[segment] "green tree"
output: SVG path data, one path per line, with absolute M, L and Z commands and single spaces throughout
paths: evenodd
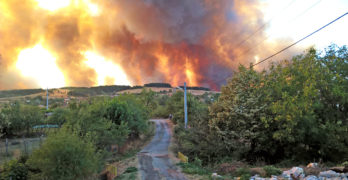
M 148 128 L 148 113 L 145 107 L 132 95 L 122 95 L 118 97 L 117 97 L 112 100 L 107 102 L 104 116 L 105 118 L 110 120 L 117 125 L 121 125 L 122 122 L 127 124 L 129 128 L 131 137 L 137 137 L 142 133 L 146 132 Z
M 66 122 L 70 115 L 70 113 L 69 109 L 65 108 L 58 108 L 54 109 L 54 110 L 52 114 L 48 119 L 48 123 L 52 124 L 56 124 L 60 126 L 61 126 Z
M 263 80 L 262 76 L 265 72 L 259 73 L 251 68 L 248 69 L 240 65 L 238 73 L 235 73 L 233 77 L 228 81 L 227 85 L 222 87 L 221 94 L 219 101 L 213 104 L 210 109 L 211 120 L 210 120 L 209 125 L 217 135 L 218 141 L 222 142 L 221 146 L 225 147 L 225 153 L 241 158 L 245 152 L 254 151 L 261 148 L 259 145 L 260 140 L 264 139 L 265 134 L 263 133 L 267 132 L 261 124 L 261 117 L 264 113 L 264 110 L 267 104 L 263 103 L 263 95 L 261 90 L 260 90 L 263 84 Z
M 42 122 L 44 116 L 43 113 L 40 108 L 36 106 L 24 105 L 20 104 L 17 102 L 6 105 L 2 110 L 1 113 L 2 119 L 4 119 L 4 122 L 0 123 L 2 124 L 2 132 L 6 135 L 10 135 L 19 134 L 25 131 L 28 136 L 32 127 L 33 126 L 39 124 Z
M 305 54 L 293 57 L 292 61 L 284 61 L 277 65 L 273 64 L 267 72 L 256 72 L 251 68 L 247 69 L 242 66 L 222 89 L 222 93 L 218 101 L 210 109 L 211 120 L 209 125 L 217 134 L 226 150 L 229 154 L 237 152 L 239 158 L 245 158 L 251 161 L 263 159 L 273 163 L 285 159 L 291 159 L 299 161 L 311 161 L 321 159 L 325 161 L 337 161 L 347 156 L 348 151 L 347 147 L 348 141 L 345 135 L 348 131 L 347 112 L 347 49 L 331 46 L 324 54 L 320 54 L 314 49 L 309 49 Z
M 146 107 L 149 112 L 153 111 L 155 108 L 156 110 L 157 104 L 155 100 L 156 93 L 150 89 L 143 88 L 140 94 L 140 99 L 142 104 Z
M 105 118 L 107 107 L 106 102 L 99 100 L 91 100 L 91 104 L 85 103 L 80 104 L 78 108 L 71 114 L 75 114 L 70 117 L 65 126 L 70 128 L 77 132 L 83 138 L 88 138 L 92 140 L 98 149 L 104 149 L 113 144 L 117 144 L 121 145 L 127 138 L 130 132 L 127 122 L 125 122 L 118 124 L 112 122 L 112 120 Z
M 44 115 L 40 108 L 36 106 L 22 105 L 21 104 L 19 114 L 20 112 L 20 116 L 19 116 L 22 123 L 21 125 L 26 131 L 27 135 L 31 134 L 30 133 L 31 128 L 35 125 L 41 124 L 43 120 Z
M 66 180 L 85 179 L 92 176 L 97 172 L 98 166 L 98 155 L 96 155 L 96 150 L 91 142 L 89 142 L 85 139 L 81 139 L 78 135 L 66 129 L 61 129 L 55 134 L 50 134 L 45 141 L 40 149 L 36 150 L 32 155 L 28 161 L 29 166 L 40 170 L 42 175 L 46 179 L 50 179 L 54 180 L 57 179 Z

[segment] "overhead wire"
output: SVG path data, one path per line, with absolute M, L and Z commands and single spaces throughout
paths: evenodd
M 311 36 L 316 33 L 327 27 L 335 22 L 339 20 L 345 16 L 348 15 L 348 12 L 347 12 L 333 20 L 325 25 L 321 27 L 313 32 L 309 34 L 297 41 L 287 46 L 276 53 L 275 53 L 264 59 L 256 63 L 251 65 L 251 67 L 253 67 L 262 63 L 279 54 L 295 45 Z
M 251 38 L 256 34 L 262 30 L 266 27 L 266 25 L 270 24 L 271 21 L 276 17 L 278 17 L 279 13 L 277 13 L 271 17 L 267 22 L 262 24 L 259 28 L 244 39 L 238 43 L 235 47 L 239 47 L 240 46 L 250 39 Z M 280 13 L 285 11 L 296 1 L 298 0 L 293 0 L 278 12 L 280 12 Z M 240 32 L 239 34 L 241 34 Z
M 302 16 L 308 12 L 310 10 L 319 4 L 322 0 L 318 0 L 320 1 L 317 1 L 312 5 L 299 14 L 287 23 L 292 23 L 294 21 L 298 18 Z M 240 56 L 242 56 L 254 49 L 260 45 L 267 40 L 268 40 L 271 35 L 268 35 L 268 36 L 259 42 L 255 45 L 251 47 L 246 50 L 241 52 L 239 55 Z

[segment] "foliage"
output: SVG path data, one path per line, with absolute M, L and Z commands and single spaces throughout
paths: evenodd
M 19 134 L 24 130 L 26 130 L 26 134 L 29 135 L 32 126 L 42 123 L 44 115 L 40 108 L 36 106 L 24 105 L 21 104 L 17 102 L 10 104 L 8 104 L 1 110 L 0 115 L 3 120 L 0 124 L 1 129 L 0 130 L 1 133 L 8 136 L 10 135 Z
M 156 96 L 155 92 L 150 89 L 148 90 L 144 88 L 143 90 L 142 88 L 142 91 L 139 96 L 140 96 L 140 102 L 144 105 L 148 112 L 149 113 L 153 111 L 153 110 L 157 108 L 157 102 L 155 100 L 155 94 Z
M 61 126 L 66 122 L 69 117 L 70 113 L 69 115 L 70 111 L 66 108 L 57 108 L 55 109 L 54 109 L 52 114 L 48 119 L 48 123 L 52 124 L 56 124 L 60 126 Z
M 203 121 L 207 119 L 208 117 L 208 107 L 205 103 L 200 102 L 198 98 L 189 93 L 187 95 L 188 119 L 191 121 L 187 121 L 189 125 L 194 125 L 196 121 L 197 122 Z M 184 122 L 184 93 L 180 91 L 179 91 L 175 93 L 169 98 L 169 99 L 167 103 L 167 111 L 172 114 L 173 114 L 173 122 L 176 124 L 183 124 Z
M 208 94 L 202 95 L 202 102 L 189 95 L 188 99 L 189 129 L 185 130 L 182 125 L 184 117 L 183 98 L 183 92 L 174 93 L 169 99 L 166 105 L 168 112 L 174 114 L 173 122 L 177 124 L 175 131 L 179 150 L 191 158 L 198 157 L 205 163 L 210 162 L 216 162 L 222 159 L 227 158 L 252 162 L 263 161 L 267 163 L 276 163 L 288 161 L 305 162 L 318 160 L 338 162 L 348 156 L 348 102 L 348 51 L 346 47 L 331 46 L 323 53 L 319 53 L 314 49 L 310 49 L 304 54 L 293 57 L 291 61 L 285 60 L 278 64 L 272 64 L 268 71 L 256 71 L 251 67 L 247 68 L 240 65 L 239 69 L 222 89 L 218 100 L 209 107 L 209 115 L 206 114 Z
M 144 87 L 160 87 L 171 88 L 171 85 L 167 83 L 147 83 L 149 84 L 144 84 Z
M 50 134 L 43 144 L 42 147 L 34 152 L 28 161 L 30 167 L 39 169 L 44 177 L 47 179 L 80 179 L 91 176 L 97 171 L 98 165 L 98 156 L 95 154 L 96 150 L 92 143 L 80 138 L 78 135 L 66 129 L 62 129 L 55 134 Z
M 10 179 L 15 180 L 26 180 L 28 177 L 28 168 L 25 164 L 25 163 L 18 160 L 13 160 L 6 162 L 3 166 L 3 170 L 0 174 L 0 180 L 6 180 Z
M 205 175 L 210 174 L 210 171 L 209 171 L 202 167 L 192 163 L 180 163 L 176 164 L 179 165 L 182 169 L 183 172 L 189 174 L 194 174 Z
M 112 120 L 105 118 L 107 107 L 104 106 L 109 101 L 100 100 L 96 99 L 94 100 L 90 100 L 90 104 L 86 102 L 80 104 L 76 109 L 72 110 L 72 117 L 70 117 L 65 126 L 72 129 L 76 132 L 83 138 L 89 138 L 95 144 L 98 149 L 104 149 L 115 143 L 122 145 L 127 138 L 130 132 L 127 122 L 123 121 L 118 124 L 113 123 Z
M 170 97 L 167 105 L 168 111 L 174 114 L 173 122 L 177 123 L 174 130 L 174 134 L 177 141 L 177 150 L 183 153 L 189 157 L 189 159 L 198 158 L 202 160 L 204 164 L 208 162 L 212 162 L 225 155 L 221 150 L 221 147 L 216 140 L 216 134 L 210 131 L 208 124 L 209 123 L 208 108 L 207 104 L 201 102 L 198 98 L 193 96 L 190 93 L 188 96 L 188 129 L 184 129 L 184 123 L 183 92 L 177 92 Z
M 114 85 L 110 86 L 106 86 L 88 87 L 67 87 L 62 89 L 67 89 L 69 90 L 68 94 L 69 96 L 86 97 L 98 95 L 109 94 L 124 90 L 137 88 L 139 87 L 123 86 L 117 85 Z
M 244 168 L 239 168 L 235 171 L 234 176 L 240 177 L 241 180 L 249 180 L 251 176 L 251 172 L 249 168 L 242 167 Z
M 267 178 L 268 177 L 271 177 L 273 175 L 278 175 L 282 173 L 282 171 L 280 169 L 273 166 L 264 166 L 263 168 L 266 173 Z
M 251 161 L 261 159 L 273 163 L 285 159 L 295 159 L 299 161 L 310 161 L 316 159 L 321 159 L 325 161 L 337 161 L 347 156 L 348 152 L 347 146 L 348 142 L 348 137 L 344 135 L 348 133 L 348 93 L 347 89 L 348 63 L 348 52 L 346 47 L 338 48 L 332 45 L 321 57 L 314 49 L 310 49 L 306 54 L 297 56 L 290 61 L 285 61 L 280 64 L 272 66 L 268 72 L 258 72 L 251 68 L 240 67 L 239 72 L 234 75 L 227 85 L 222 88 L 222 93 L 218 102 L 214 103 L 210 110 L 211 119 L 210 126 L 224 146 L 226 153 L 237 152 L 239 158 L 245 158 Z
M 132 95 L 122 95 L 117 97 L 112 100 L 107 102 L 104 116 L 105 118 L 110 120 L 117 125 L 121 125 L 121 122 L 126 123 L 127 123 L 128 126 L 130 131 L 130 136 L 133 137 L 138 137 L 141 133 L 145 133 L 148 128 L 148 123 L 147 121 L 148 117 L 148 113 L 146 109 L 136 97 Z
M 125 171 L 124 173 L 129 173 L 136 172 L 138 169 L 137 168 L 132 166 L 133 167 L 128 167 Z
M 205 87 L 191 87 L 187 86 L 186 89 L 189 90 L 197 90 L 210 91 L 210 89 Z M 184 86 L 180 86 L 180 88 L 184 89 Z
M 0 98 L 13 97 L 20 96 L 24 96 L 34 94 L 41 93 L 45 91 L 46 90 L 40 89 L 25 89 L 21 90 L 10 90 L 0 91 Z

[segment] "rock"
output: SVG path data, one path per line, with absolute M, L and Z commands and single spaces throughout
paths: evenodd
M 305 177 L 304 180 L 319 180 L 319 178 L 313 175 L 312 175 Z
M 257 174 L 253 176 L 249 179 L 252 180 L 266 180 L 266 178 L 259 177 L 261 176 Z
M 317 166 L 319 167 L 305 167 L 303 168 L 304 170 L 305 175 L 309 176 L 310 175 L 318 176 L 320 172 L 328 170 L 327 168 L 321 167 Z
M 302 168 L 298 167 L 293 167 L 293 168 L 287 171 L 283 171 L 282 175 L 280 175 L 284 178 L 292 180 L 303 179 L 305 177 L 304 170 Z
M 348 171 L 348 167 L 333 167 L 331 168 L 330 169 L 330 170 L 340 173 L 347 173 Z
M 309 163 L 307 166 L 307 168 L 317 168 L 318 167 L 318 163 Z
M 212 179 L 216 179 L 221 178 L 223 177 L 221 176 L 216 173 L 212 173 L 212 177 L 211 175 Z
M 341 174 L 331 170 L 327 171 L 321 172 L 319 174 L 319 179 L 324 178 L 333 178 L 340 177 L 341 175 Z
M 278 180 L 278 177 L 273 175 L 272 176 L 269 180 Z

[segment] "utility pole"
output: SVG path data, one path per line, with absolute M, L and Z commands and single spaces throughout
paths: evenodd
M 46 93 L 47 94 L 46 101 L 46 109 L 47 111 L 49 107 L 48 106 L 48 96 L 49 96 L 48 92 L 48 88 L 47 86 Z
M 187 113 L 188 115 L 187 110 L 187 97 L 186 86 L 186 82 L 184 82 L 184 104 L 185 118 L 185 129 L 187 129 L 187 124 L 188 118 L 187 115 L 188 117 Z

